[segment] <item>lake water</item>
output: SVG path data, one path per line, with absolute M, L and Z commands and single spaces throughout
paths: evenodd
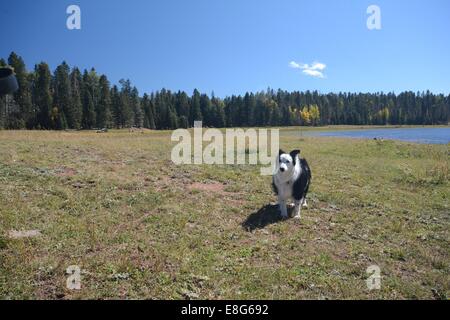
M 348 130 L 330 131 L 307 132 L 305 135 L 320 136 L 339 137 L 372 139 L 377 138 L 392 140 L 399 140 L 419 143 L 432 144 L 446 144 L 450 143 L 450 127 L 430 128 L 422 127 L 420 128 L 397 128 L 375 129 Z

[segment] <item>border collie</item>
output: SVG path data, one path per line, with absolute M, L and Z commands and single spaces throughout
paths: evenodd
M 300 150 L 295 150 L 287 153 L 280 149 L 278 158 L 276 171 L 273 177 L 272 185 L 274 190 L 278 197 L 278 204 L 283 218 L 287 218 L 288 214 L 286 204 L 287 201 L 293 198 L 295 202 L 295 206 L 293 216 L 300 219 L 302 206 L 307 207 L 306 198 L 312 176 L 307 160 L 299 158 Z

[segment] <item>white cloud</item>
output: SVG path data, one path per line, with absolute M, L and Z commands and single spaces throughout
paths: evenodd
M 312 65 L 298 63 L 292 60 L 289 64 L 290 67 L 296 69 L 301 69 L 303 73 L 309 76 L 320 78 L 325 78 L 325 77 L 322 71 L 326 70 L 326 64 L 321 63 L 316 61 L 311 64 Z
M 311 76 L 320 78 L 324 78 L 324 76 L 322 72 L 315 70 L 308 69 L 304 69 L 303 72 L 305 74 Z
M 294 61 L 291 61 L 289 64 L 290 67 L 296 69 L 300 69 L 301 67 L 299 64 Z
M 321 71 L 325 69 L 326 67 L 326 65 L 322 63 L 318 62 L 314 62 L 310 69 L 313 70 L 319 70 Z

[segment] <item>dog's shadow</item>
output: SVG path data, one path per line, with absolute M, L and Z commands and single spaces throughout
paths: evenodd
M 253 231 L 257 229 L 262 229 L 269 225 L 284 221 L 280 213 L 278 205 L 269 205 L 264 206 L 257 211 L 249 215 L 246 220 L 242 223 L 242 227 L 248 231 Z M 288 206 L 288 216 L 291 216 L 293 209 L 291 206 Z

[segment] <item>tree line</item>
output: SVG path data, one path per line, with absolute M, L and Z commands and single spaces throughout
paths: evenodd
M 12 51 L 7 60 L 0 59 L 0 66 L 9 66 L 14 68 L 20 89 L 12 96 L 0 97 L 0 129 L 79 129 L 140 127 L 152 129 L 192 128 L 194 121 L 203 121 L 203 125 L 209 127 L 285 126 L 300 125 L 399 125 L 403 124 L 416 125 L 448 124 L 450 113 L 450 95 L 436 94 L 430 92 L 374 93 L 333 93 L 323 94 L 316 91 L 288 91 L 268 89 L 262 92 L 234 95 L 222 99 L 213 95 L 202 94 L 197 89 L 190 95 L 182 91 L 174 92 L 164 89 L 141 96 L 129 80 L 120 80 L 118 85 L 111 85 L 106 75 L 99 75 L 94 69 L 81 71 L 76 67 L 70 68 L 66 62 L 61 63 L 52 73 L 48 64 L 44 62 L 35 65 L 34 70 L 28 71 L 22 58 Z

